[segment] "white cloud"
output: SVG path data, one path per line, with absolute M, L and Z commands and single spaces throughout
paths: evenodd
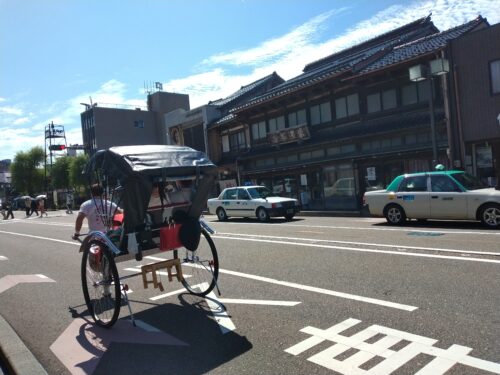
M 0 115 L 9 115 L 20 116 L 23 114 L 23 110 L 22 109 L 18 107 L 6 106 L 1 106 L 0 109 Z
M 203 61 L 204 64 L 212 65 L 221 64 L 227 64 L 239 66 L 261 66 L 278 60 L 290 54 L 296 54 L 296 51 L 310 44 L 312 40 L 316 39 L 319 31 L 325 26 L 327 20 L 334 16 L 345 12 L 348 8 L 339 8 L 319 15 L 304 24 L 299 26 L 283 36 L 265 41 L 259 46 L 246 50 L 214 55 Z
M 13 121 L 13 125 L 23 125 L 29 122 L 30 121 L 30 117 L 22 117 Z

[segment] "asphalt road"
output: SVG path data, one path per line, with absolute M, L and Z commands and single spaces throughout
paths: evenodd
M 336 217 L 298 217 L 290 222 L 277 219 L 265 224 L 252 220 L 235 219 L 220 223 L 212 215 L 205 218 L 217 231 L 213 238 L 218 250 L 221 270 L 219 278 L 220 296 L 215 293 L 207 299 L 186 294 L 180 283 L 163 281 L 166 291 L 143 287 L 141 277 L 127 278 L 132 310 L 140 325 L 132 328 L 127 307 L 122 305 L 120 320 L 111 330 L 97 329 L 90 323 L 81 290 L 79 245 L 70 239 L 75 216 L 52 212 L 49 217 L 0 221 L 0 313 L 48 374 L 139 374 L 390 374 L 481 374 L 500 373 L 500 232 L 483 229 L 478 223 L 416 222 L 397 228 L 386 226 L 384 219 Z M 143 260 L 118 263 L 120 277 L 137 273 L 138 266 L 169 256 L 168 251 Z M 7 346 L 5 338 L 0 337 L 0 345 Z

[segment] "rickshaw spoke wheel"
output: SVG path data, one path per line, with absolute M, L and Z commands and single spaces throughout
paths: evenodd
M 219 266 L 218 258 L 215 246 L 210 236 L 206 231 L 202 230 L 199 246 L 196 251 L 190 251 L 186 249 L 179 249 L 179 256 L 182 266 L 183 274 L 184 278 L 182 282 L 185 288 L 191 293 L 200 296 L 204 296 L 211 292 L 215 286 L 218 278 Z
M 120 283 L 117 270 L 116 265 L 111 252 L 105 245 L 98 241 L 89 241 L 83 252 L 81 268 L 82 287 L 84 296 L 88 311 L 94 320 L 96 324 L 102 327 L 109 328 L 115 323 L 118 318 L 121 304 L 121 298 Z

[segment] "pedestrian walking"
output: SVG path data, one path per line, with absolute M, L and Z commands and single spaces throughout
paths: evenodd
M 45 204 L 45 198 L 44 196 L 40 196 L 37 200 L 38 204 L 38 209 L 40 212 L 40 218 L 42 218 L 45 213 L 46 218 L 48 215 L 46 211 Z
M 25 207 L 26 217 L 30 217 L 31 216 L 30 211 L 31 213 L 31 198 L 28 196 L 26 196 L 24 200 Z
M 4 215 L 4 220 L 7 220 L 10 215 L 13 220 L 14 218 L 12 204 L 12 200 L 10 197 L 6 199 L 5 206 L 5 210 L 7 211 L 5 217 Z
M 31 209 L 30 213 L 29 217 L 30 216 L 34 213 L 36 213 L 36 216 L 39 216 L 38 207 L 38 205 L 37 200 L 33 199 L 31 200 L 30 201 Z
M 73 193 L 70 191 L 68 191 L 66 195 L 66 205 L 67 207 L 66 212 L 67 214 L 71 214 L 73 213 L 72 209 L 73 203 Z

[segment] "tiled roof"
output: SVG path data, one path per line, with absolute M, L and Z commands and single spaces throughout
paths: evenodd
M 289 93 L 336 75 L 352 70 L 354 66 L 365 60 L 372 58 L 383 51 L 388 51 L 395 45 L 410 41 L 435 32 L 437 30 L 430 20 L 430 16 L 418 20 L 354 46 L 309 64 L 304 69 L 304 73 L 285 82 L 262 95 L 236 108 L 236 110 L 265 101 L 271 98 Z
M 431 34 L 439 31 L 431 21 L 430 14 L 429 16 L 422 18 L 380 35 L 366 41 L 343 50 L 311 63 L 307 64 L 303 70 L 304 72 L 312 70 L 318 67 L 332 62 L 336 62 L 345 59 L 349 59 L 358 54 L 363 53 L 371 48 L 384 48 L 384 46 L 395 43 L 400 44 L 410 40 L 413 40 L 421 36 Z
M 410 59 L 420 55 L 441 49 L 451 40 L 473 29 L 486 19 L 479 16 L 475 20 L 440 33 L 430 20 L 430 16 L 413 22 L 362 43 L 309 64 L 304 69 L 304 73 L 281 84 L 261 95 L 231 110 L 231 112 L 237 112 L 242 109 L 250 107 L 277 97 L 282 96 L 312 85 L 332 77 L 351 72 L 353 74 L 357 75 L 381 69 L 398 62 Z
M 285 82 L 275 71 L 273 73 L 254 82 L 248 85 L 242 87 L 237 91 L 225 98 L 212 101 L 208 103 L 209 105 L 216 106 L 220 107 L 228 105 L 236 101 L 246 94 L 262 86 L 272 82 L 274 80 Z
M 225 123 L 229 122 L 235 118 L 237 116 L 231 113 L 223 117 L 217 121 L 216 120 L 215 125 L 221 125 Z
M 417 56 L 439 50 L 446 46 L 449 41 L 457 38 L 476 27 L 485 20 L 480 16 L 474 20 L 450 29 L 412 41 L 408 43 L 396 46 L 387 54 L 383 57 L 360 70 L 359 74 L 381 69 L 387 66 L 403 61 L 408 60 Z

